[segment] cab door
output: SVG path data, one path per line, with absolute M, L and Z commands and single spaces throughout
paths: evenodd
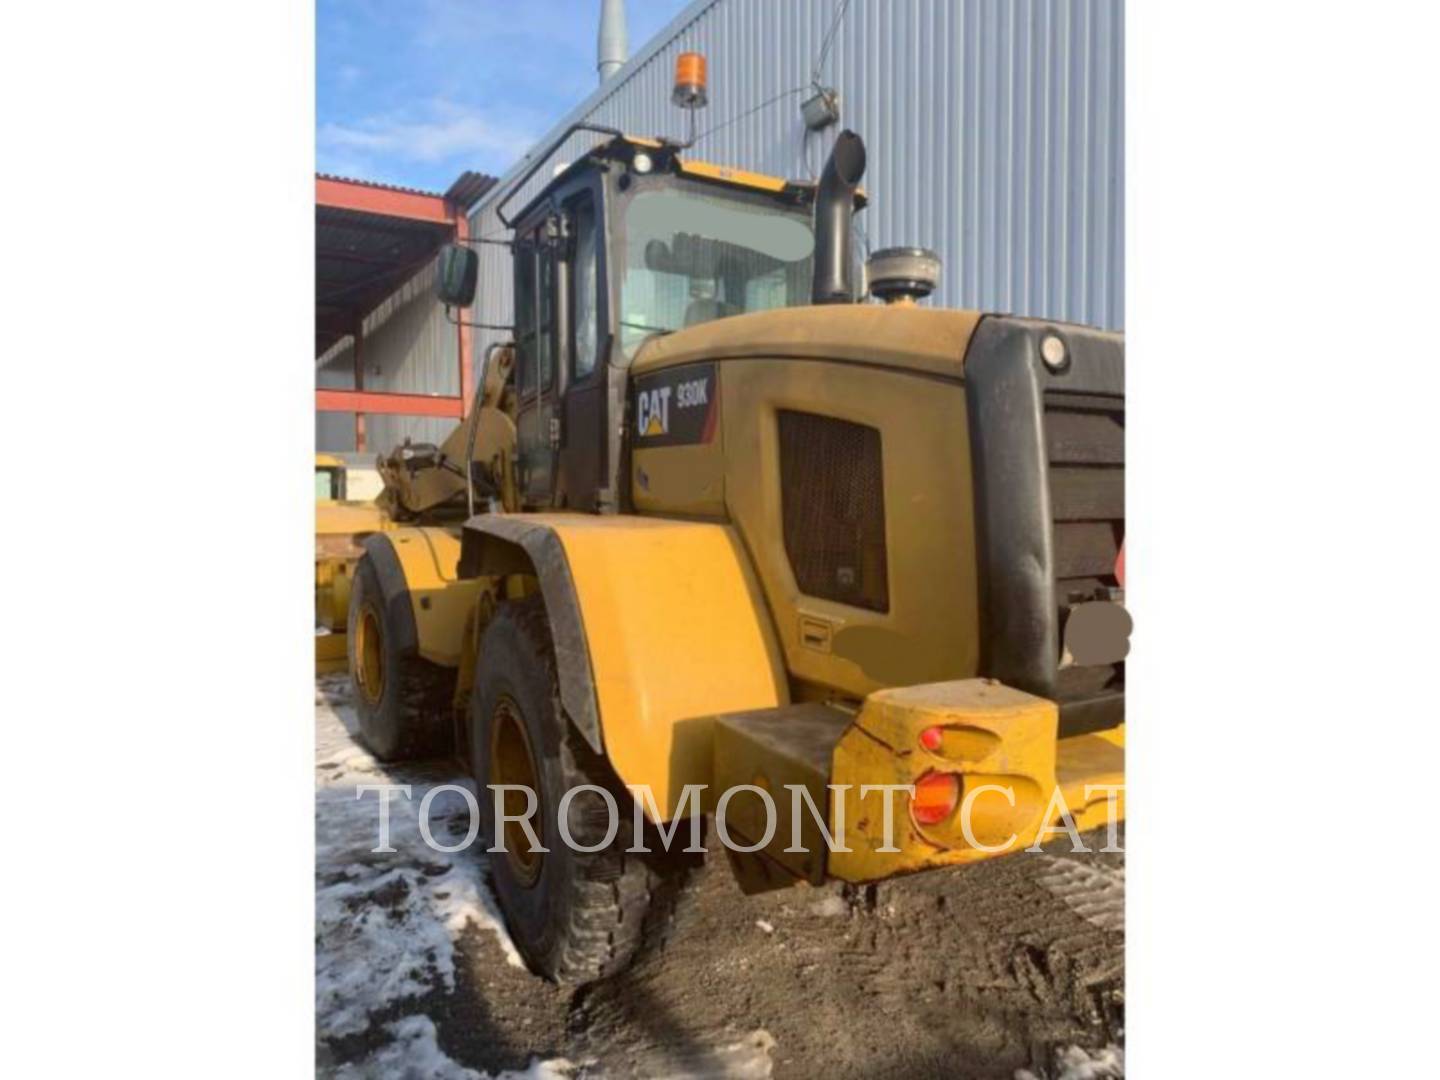
M 548 236 L 547 223 L 543 222 L 516 240 L 514 306 L 515 318 L 517 411 L 516 416 L 518 482 L 523 503 L 533 507 L 550 506 L 554 491 L 556 454 L 559 443 L 559 423 L 555 407 L 557 387 L 557 248 Z
M 591 511 L 599 508 L 601 490 L 605 485 L 606 445 L 607 365 L 601 351 L 608 325 L 605 297 L 602 231 L 596 190 L 582 189 L 563 203 L 570 241 L 566 246 L 567 259 L 562 277 L 565 309 L 561 374 L 564 382 L 557 502 L 569 508 Z

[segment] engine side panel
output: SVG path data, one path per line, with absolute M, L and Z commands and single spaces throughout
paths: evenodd
M 979 670 L 979 623 L 970 446 L 963 386 L 959 380 L 848 363 L 775 358 L 734 360 L 718 364 L 727 510 L 752 558 L 773 614 L 788 669 L 796 678 L 858 698 L 881 688 L 972 677 Z M 826 488 L 789 530 L 791 543 L 811 528 L 844 538 L 846 528 L 864 533 L 855 567 L 819 551 L 820 565 L 837 578 L 829 597 L 808 594 L 801 588 L 798 552 L 787 551 L 785 484 Z M 866 445 L 878 448 L 879 464 L 867 463 L 862 483 L 855 459 L 828 461 L 824 448 L 808 457 L 782 445 L 782 413 L 839 422 L 846 430 L 873 429 Z M 883 588 L 849 589 L 857 575 L 872 573 L 882 552 Z M 876 485 L 883 500 L 883 526 L 877 529 L 871 509 Z M 813 465 L 813 482 L 797 471 L 795 461 Z M 781 478 L 787 461 L 792 476 Z

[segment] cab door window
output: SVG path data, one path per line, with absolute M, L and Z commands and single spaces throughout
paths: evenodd
M 518 242 L 515 249 L 515 290 L 514 303 L 517 371 L 517 392 L 521 402 L 529 400 L 537 389 L 538 356 L 537 351 L 536 264 L 536 251 L 532 240 Z
M 598 305 L 598 230 L 593 198 L 586 194 L 568 205 L 574 232 L 574 252 L 571 271 L 572 350 L 574 379 L 578 382 L 595 371 L 599 352 Z
M 537 254 L 537 351 L 539 375 L 539 388 L 542 393 L 549 391 L 553 385 L 555 370 L 555 261 L 553 251 L 547 248 Z
M 557 253 L 543 226 L 519 239 L 515 252 L 515 328 L 517 356 L 517 411 L 516 420 L 520 481 L 525 500 L 532 505 L 547 505 L 551 497 L 554 473 L 554 386 L 557 380 Z
M 537 394 L 549 390 L 553 384 L 555 367 L 554 324 L 555 320 L 554 283 L 555 266 L 551 253 L 539 247 L 532 237 L 516 245 L 515 310 L 518 392 L 522 402 L 533 399 Z

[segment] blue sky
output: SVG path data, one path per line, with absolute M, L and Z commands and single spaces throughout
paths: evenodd
M 499 175 L 596 86 L 595 59 L 600 0 L 317 0 L 317 167 L 318 171 L 442 192 L 466 168 Z M 636 52 L 686 6 L 689 0 L 629 0 L 627 8 L 630 51 Z

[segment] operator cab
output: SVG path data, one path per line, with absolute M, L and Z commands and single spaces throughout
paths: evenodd
M 816 242 L 813 209 L 816 186 L 685 159 L 678 145 L 665 141 L 614 134 L 564 169 L 512 219 L 505 218 L 503 199 L 496 209 L 513 227 L 518 479 L 523 505 L 592 511 L 624 509 L 620 471 L 627 369 L 646 340 L 720 318 L 810 303 Z M 442 256 L 438 293 L 445 303 L 462 308 L 473 300 L 478 259 L 472 249 L 451 247 Z

